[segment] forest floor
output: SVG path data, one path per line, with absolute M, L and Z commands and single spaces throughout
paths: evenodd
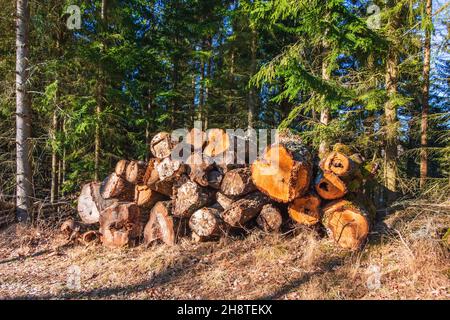
M 66 240 L 54 230 L 13 225 L 0 231 L 0 299 L 7 299 L 450 299 L 450 253 L 441 238 L 450 225 L 450 212 L 447 206 L 416 204 L 401 208 L 378 223 L 371 234 L 369 243 L 360 252 L 352 253 L 341 250 L 325 237 L 320 237 L 316 231 L 307 229 L 299 230 L 296 235 L 272 235 L 253 230 L 245 239 L 223 239 L 219 242 L 193 243 L 186 239 L 174 247 L 159 245 L 149 248 L 139 247 L 128 249 L 108 249 L 98 245 L 85 246 L 77 245 L 63 246 Z M 72 279 L 79 270 L 79 283 Z

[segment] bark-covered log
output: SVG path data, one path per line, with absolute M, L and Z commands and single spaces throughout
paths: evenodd
M 285 135 L 279 137 L 279 143 L 272 145 L 266 149 L 261 159 L 256 160 L 251 166 L 252 179 L 257 188 L 262 192 L 277 202 L 287 203 L 303 195 L 308 189 L 310 184 L 312 171 L 312 160 L 309 152 L 297 138 L 289 135 Z
M 329 172 L 321 173 L 316 177 L 315 184 L 315 189 L 318 195 L 322 198 L 326 200 L 333 200 L 341 198 L 347 194 L 348 190 L 346 184 L 337 176 L 333 173 Z
M 214 202 L 214 193 L 192 181 L 188 180 L 177 189 L 173 213 L 175 215 L 173 216 L 189 218 L 195 211 L 205 206 Z
M 221 185 L 221 191 L 224 195 L 229 196 L 243 196 L 252 192 L 256 190 L 256 186 L 253 183 L 251 177 L 251 173 L 249 168 L 238 168 L 240 169 L 235 169 L 227 172 L 225 175 Z
M 257 218 L 256 221 L 258 225 L 263 231 L 268 232 L 278 232 L 282 224 L 282 216 L 280 210 L 271 204 L 265 204 L 262 209 L 260 213 Z
M 77 207 L 78 213 L 83 222 L 89 224 L 93 224 L 99 222 L 100 213 L 102 210 L 116 202 L 117 202 L 117 199 L 105 199 L 101 196 L 100 191 L 100 183 L 96 182 L 90 182 L 92 183 L 85 184 L 82 189 L 79 197 Z
M 331 238 L 333 238 L 338 244 L 340 246 L 347 249 L 358 249 L 365 241 L 369 233 L 371 223 L 371 219 L 370 215 L 366 209 L 351 201 L 341 199 L 331 202 L 322 209 L 323 213 L 322 222 Z
M 108 247 L 117 247 L 130 246 L 136 244 L 141 234 L 142 229 L 140 208 L 135 203 L 121 202 L 110 206 L 101 212 L 100 217 L 100 226 L 101 240 L 104 245 Z
M 189 226 L 192 231 L 196 234 L 201 237 L 216 237 L 226 233 L 227 229 L 226 225 L 220 216 L 220 210 L 215 208 L 209 207 L 205 207 L 198 210 L 193 213 L 189 220 Z
M 146 185 L 136 185 L 135 190 L 135 195 L 134 202 L 139 206 L 143 208 L 148 209 L 152 208 L 155 204 L 155 203 L 164 199 L 164 195 L 161 194 L 151 189 Z
M 217 192 L 216 195 L 216 200 L 219 205 L 225 210 L 226 210 L 237 200 L 235 199 L 227 196 L 220 192 Z
M 147 165 L 144 161 L 130 161 L 127 166 L 126 170 L 125 179 L 129 182 L 133 184 L 140 184 L 143 182 L 143 178 L 146 171 Z
M 189 131 L 185 137 L 185 143 L 191 145 L 195 151 L 201 151 L 207 139 L 206 134 L 205 132 L 197 128 L 194 128 Z
M 150 143 L 150 149 L 153 155 L 157 158 L 162 159 L 166 158 L 170 156 L 172 151 L 176 144 L 176 142 L 172 140 L 171 136 L 172 135 L 166 132 L 160 132 L 153 137 Z
M 291 203 L 289 205 L 288 209 L 289 215 L 291 219 L 300 224 L 311 226 L 317 224 L 320 220 L 320 208 L 321 200 L 317 195 L 313 194 L 308 194 L 304 196 L 296 199 Z
M 144 244 L 147 246 L 156 241 L 161 241 L 168 245 L 174 245 L 177 241 L 178 237 L 186 233 L 186 221 L 172 217 L 173 201 L 160 201 L 155 204 L 150 213 L 149 220 L 144 230 Z
M 119 160 L 116 165 L 115 167 L 115 171 L 116 175 L 120 177 L 125 179 L 126 177 L 126 173 L 127 167 L 129 163 L 129 161 L 127 160 Z
M 169 197 L 173 197 L 173 189 L 174 179 L 168 179 L 161 181 L 159 175 L 158 171 L 156 167 L 161 160 L 154 158 L 149 161 L 146 171 L 143 178 L 143 184 L 147 185 L 152 190 L 162 194 Z
M 116 198 L 122 201 L 133 201 L 134 197 L 134 186 L 124 179 L 120 177 L 115 173 L 112 173 L 101 183 L 100 188 L 100 192 L 103 198 L 106 199 Z
M 231 206 L 222 213 L 222 217 L 224 221 L 233 227 L 242 227 L 250 220 L 258 215 L 265 204 L 269 203 L 269 199 L 266 196 L 259 192 L 255 192 L 244 197 L 231 204 Z

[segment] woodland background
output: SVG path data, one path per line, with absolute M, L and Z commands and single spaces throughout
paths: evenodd
M 0 0 L 0 197 L 7 201 L 14 199 L 17 188 L 28 189 L 16 182 L 16 167 L 30 162 L 29 189 L 19 206 L 27 213 L 36 203 L 65 201 L 74 197 L 84 182 L 103 179 L 120 158 L 147 160 L 149 156 L 148 141 L 157 132 L 193 126 L 194 120 L 202 120 L 205 128 L 290 128 L 299 134 L 312 148 L 325 150 L 329 144 L 339 141 L 353 146 L 369 160 L 378 162 L 381 167 L 372 195 L 379 205 L 385 205 L 400 195 L 413 196 L 448 185 L 450 172 L 449 97 L 450 76 L 448 2 L 425 0 L 374 1 L 314 0 L 187 0 L 19 1 Z M 31 134 L 22 141 L 29 146 L 29 151 L 16 156 L 16 117 L 21 115 L 16 109 L 19 104 L 30 112 Z M 24 2 L 29 4 L 18 20 L 29 26 L 29 37 L 21 38 L 29 53 L 16 57 L 16 5 L 23 6 Z M 78 5 L 81 10 L 81 29 L 69 30 L 66 23 L 70 16 L 66 11 L 68 5 Z M 24 64 L 24 88 L 16 104 L 16 61 Z M 374 4 L 381 8 L 379 13 L 367 9 Z

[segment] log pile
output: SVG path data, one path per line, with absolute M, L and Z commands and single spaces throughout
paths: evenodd
M 184 138 L 182 142 L 174 141 L 168 132 L 160 132 L 151 141 L 149 147 L 154 157 L 147 162 L 131 160 L 120 160 L 111 174 L 102 183 L 92 182 L 83 186 L 78 202 L 78 213 L 84 224 L 97 224 L 101 242 L 108 247 L 132 246 L 142 242 L 147 246 L 160 242 L 170 245 L 176 244 L 181 237 L 189 236 L 195 241 L 209 241 L 233 234 L 241 234 L 255 226 L 266 232 L 282 232 L 299 225 L 324 227 L 331 238 L 341 247 L 353 250 L 359 248 L 366 241 L 373 218 L 373 209 L 367 199 L 360 191 L 364 182 L 373 172 L 365 174 L 362 157 L 342 144 L 335 145 L 332 151 L 315 163 L 312 155 L 298 137 L 285 132 L 280 135 L 278 141 L 266 148 L 260 157 L 251 163 L 238 163 L 234 157 L 237 151 L 232 139 L 224 130 L 216 129 L 205 132 L 193 128 Z M 173 151 L 181 144 L 192 153 L 184 157 L 185 161 L 175 158 Z

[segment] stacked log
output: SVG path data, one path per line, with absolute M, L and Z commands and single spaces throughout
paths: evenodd
M 221 129 L 203 131 L 195 127 L 182 140 L 191 152 L 182 159 L 172 154 L 178 143 L 166 132 L 158 133 L 151 141 L 149 147 L 154 157 L 147 162 L 132 160 L 118 160 L 113 172 L 101 183 L 91 182 L 83 187 L 78 204 L 78 211 L 84 223 L 99 224 L 100 239 L 105 246 L 112 247 L 132 246 L 142 241 L 147 246 L 159 243 L 174 246 L 181 237 L 188 236 L 195 241 L 210 241 L 257 226 L 264 232 L 281 232 L 297 225 L 313 226 L 322 225 L 334 241 L 343 248 L 352 249 L 359 248 L 367 238 L 373 217 L 366 208 L 371 206 L 357 200 L 364 196 L 359 193 L 363 180 L 367 178 L 362 169 L 362 157 L 339 144 L 316 165 L 308 149 L 297 136 L 285 132 L 281 133 L 277 142 L 268 146 L 253 163 L 238 164 L 233 157 L 237 152 L 236 145 L 247 146 L 254 142 L 247 141 L 235 143 L 236 138 Z

